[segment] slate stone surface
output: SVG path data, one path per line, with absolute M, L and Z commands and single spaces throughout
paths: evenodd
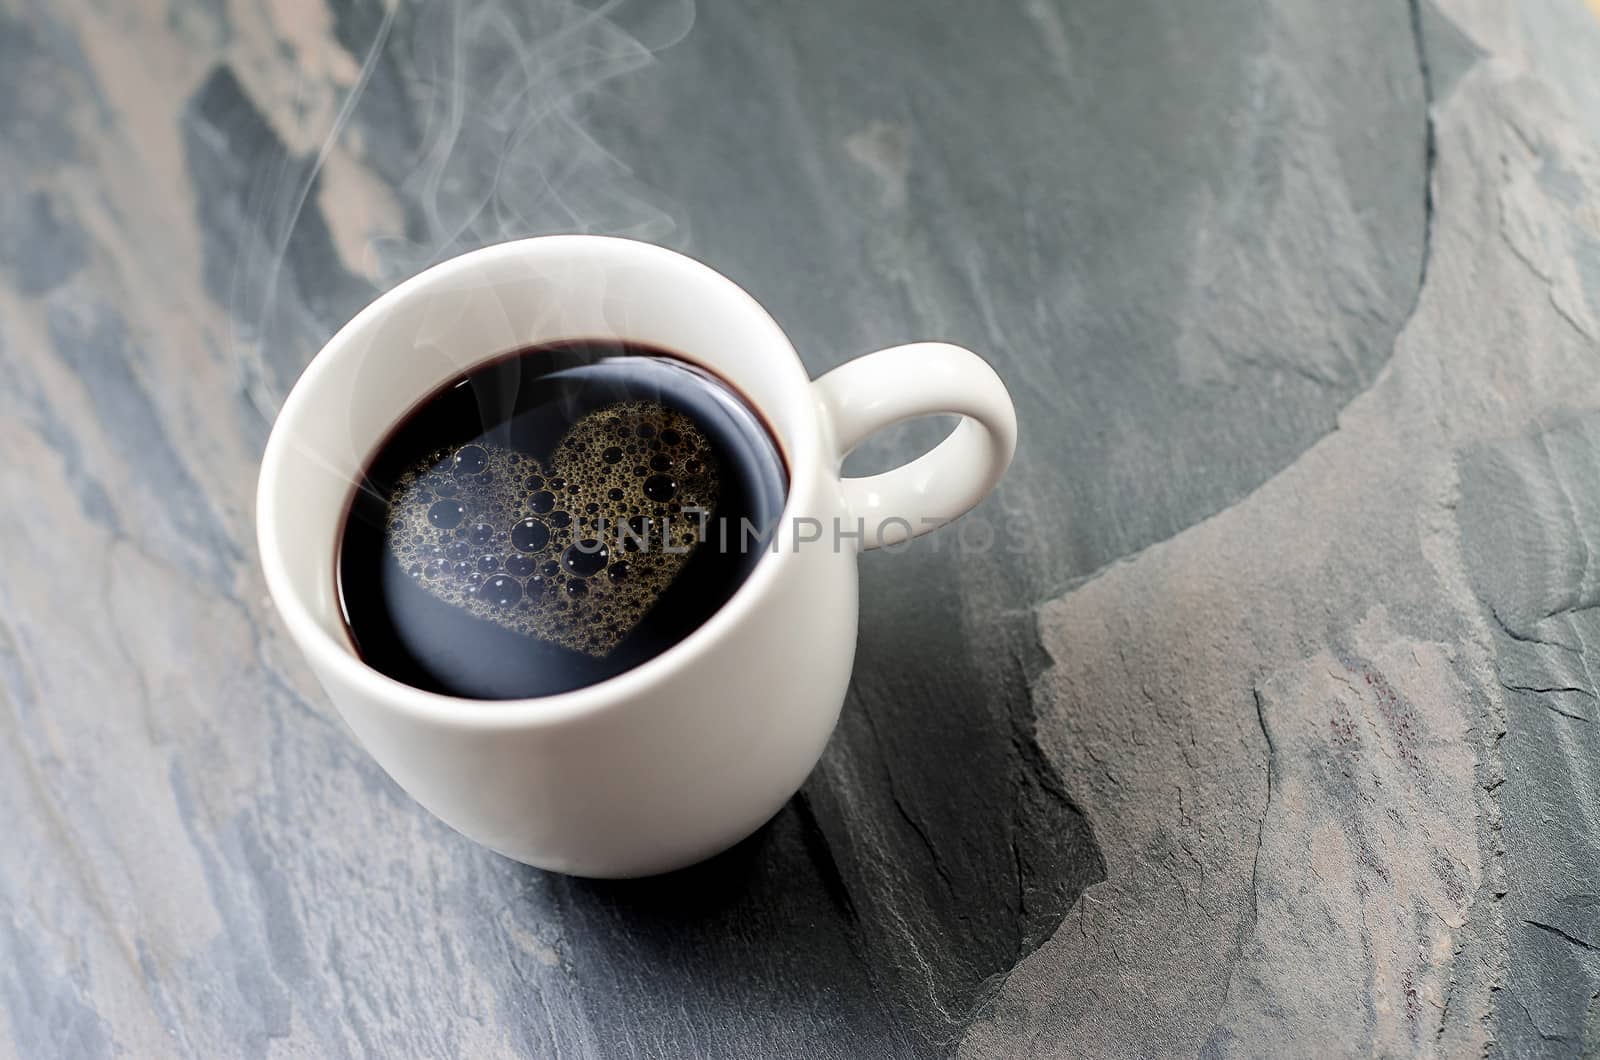
M 15 1055 L 903 1056 L 1400 1054 L 1569 1056 L 1600 1052 L 1600 702 L 1588 650 L 1600 580 L 1600 102 L 1600 20 L 1577 0 L 1288 3 L 1028 0 L 1015 4 L 412 3 L 0 1 L 0 718 L 7 729 L 0 772 L 0 1047 Z M 254 564 L 251 507 L 257 457 L 282 396 L 325 337 L 380 290 L 436 260 L 503 238 L 558 230 L 631 234 L 695 254 L 746 285 L 784 324 L 813 372 L 898 340 L 942 337 L 984 352 L 1013 389 L 1024 433 L 1012 474 L 974 516 L 895 555 L 865 555 L 857 674 L 837 735 L 805 790 L 762 833 L 714 862 L 665 879 L 603 884 L 544 875 L 477 848 L 419 810 L 354 745 L 281 632 Z M 873 441 L 849 467 L 886 467 L 928 446 L 943 426 L 922 422 Z

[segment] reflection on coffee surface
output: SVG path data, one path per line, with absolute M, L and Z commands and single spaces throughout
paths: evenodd
M 585 342 L 533 348 L 486 366 L 438 391 L 399 425 L 380 448 L 353 497 L 339 556 L 339 587 L 348 629 L 363 659 L 388 675 L 428 690 L 477 698 L 518 698 L 582 687 L 623 671 L 672 646 L 710 617 L 740 585 L 768 546 L 784 503 L 788 478 L 778 449 L 756 414 L 728 387 L 704 371 L 659 352 L 621 343 Z

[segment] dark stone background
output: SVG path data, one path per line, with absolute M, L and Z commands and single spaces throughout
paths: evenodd
M 1022 0 L 1015 5 L 585 3 L 251 4 L 0 1 L 0 690 L 8 736 L 0 803 L 13 827 L 0 858 L 0 1039 L 19 1055 L 347 1053 L 594 1056 L 1253 1055 L 1283 1051 L 1569 1054 L 1600 1051 L 1600 820 L 1596 693 L 1586 646 L 1600 589 L 1600 465 L 1600 23 L 1576 0 L 1477 5 Z M 251 513 L 256 461 L 280 399 L 325 337 L 381 289 L 443 257 L 505 238 L 558 230 L 634 235 L 691 253 L 741 282 L 776 314 L 815 374 L 867 350 L 919 337 L 954 340 L 989 356 L 1015 395 L 1023 437 L 1007 481 L 970 519 L 894 555 L 867 554 L 855 681 L 834 743 L 804 790 L 765 831 L 712 863 L 664 879 L 604 884 L 543 875 L 476 848 L 412 805 L 354 745 L 279 631 L 254 563 Z M 932 444 L 943 425 L 921 422 L 873 441 L 850 468 L 887 467 Z

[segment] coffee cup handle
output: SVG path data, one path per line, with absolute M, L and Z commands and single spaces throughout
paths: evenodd
M 1009 465 L 1016 446 L 1017 428 L 1014 407 L 1006 388 L 992 368 L 976 354 L 952 344 L 920 342 L 885 349 L 854 359 L 824 374 L 812 383 L 819 403 L 831 423 L 840 466 L 847 455 L 873 433 L 901 421 L 932 414 L 959 414 L 962 418 L 955 430 L 933 449 L 907 464 L 875 476 L 840 478 L 845 506 L 850 516 L 861 521 L 863 549 L 896 544 L 941 526 L 972 508 L 994 487 Z

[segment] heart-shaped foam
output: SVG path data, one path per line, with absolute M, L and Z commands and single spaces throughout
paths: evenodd
M 599 658 L 607 656 L 639 623 L 678 574 L 700 541 L 720 493 L 717 462 L 706 437 L 688 415 L 654 402 L 630 400 L 593 411 L 572 425 L 549 456 L 549 470 L 528 454 L 482 443 L 436 451 L 400 476 L 391 495 L 385 535 L 390 551 L 410 576 L 436 598 L 503 627 Z

